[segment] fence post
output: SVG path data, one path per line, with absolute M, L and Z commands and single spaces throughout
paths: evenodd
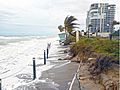
M 2 83 L 1 85 L 2 81 L 0 78 L 0 90 L 2 90 Z
M 44 66 L 46 63 L 46 58 L 45 49 L 44 52 Z
M 49 51 L 47 47 L 47 49 L 47 60 L 48 58 Z
M 33 80 L 35 80 L 36 76 L 36 67 L 35 62 L 35 58 L 33 58 Z

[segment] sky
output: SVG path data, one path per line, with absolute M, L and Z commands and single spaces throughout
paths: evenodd
M 105 3 L 116 4 L 116 11 L 115 20 L 120 21 L 120 4 L 119 0 L 0 0 L 0 35 L 39 35 L 50 35 L 58 33 L 58 25 L 63 25 L 63 22 L 65 18 L 67 15 L 71 15 L 75 16 L 78 20 L 79 25 L 80 23 L 80 30 L 84 29 L 85 30 L 86 19 L 87 15 L 87 11 L 88 11 L 91 4 L 94 3 L 98 3 L 103 2 Z

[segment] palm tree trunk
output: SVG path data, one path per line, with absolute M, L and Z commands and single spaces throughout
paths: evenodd
M 65 26 L 65 35 L 67 41 L 67 28 Z
M 96 30 L 96 37 L 98 37 L 98 30 Z
M 89 26 L 88 28 L 88 39 L 89 37 Z

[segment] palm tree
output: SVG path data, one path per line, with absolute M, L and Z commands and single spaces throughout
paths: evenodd
M 119 25 L 120 23 L 120 22 L 114 20 L 112 23 L 113 27 L 115 25 Z
M 80 28 L 75 25 L 80 25 L 74 22 L 74 21 L 78 20 L 73 16 L 67 16 L 64 21 L 64 24 L 65 32 L 68 32 L 70 35 L 75 36 L 75 34 L 73 34 L 73 32 L 75 28 Z
M 65 31 L 66 35 L 66 39 L 67 37 L 67 33 L 68 33 L 73 36 L 75 36 L 75 34 L 73 32 L 75 28 L 80 28 L 75 25 L 80 25 L 74 22 L 74 21 L 78 20 L 73 16 L 67 16 L 64 21 L 64 27 L 61 25 L 58 26 L 58 30 L 59 28 L 60 32 Z
M 120 22 L 114 20 L 112 23 L 112 29 L 111 34 L 113 32 L 113 28 L 115 25 L 119 25 L 120 23 Z

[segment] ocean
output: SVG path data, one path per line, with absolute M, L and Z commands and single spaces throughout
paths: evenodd
M 49 69 L 53 67 L 55 65 L 51 65 L 49 61 L 48 61 L 46 65 L 43 65 L 44 61 L 43 59 L 44 55 L 43 56 L 44 50 L 46 50 L 48 42 L 49 43 L 51 43 L 51 49 L 49 53 L 52 54 L 57 52 L 57 45 L 59 44 L 58 41 L 58 37 L 54 37 L 38 36 L 0 36 L 0 78 L 2 81 L 2 90 L 16 90 L 14 89 L 21 85 L 26 85 L 29 81 L 30 83 L 32 82 L 33 74 L 33 67 L 32 65 L 33 61 L 33 57 L 34 57 L 36 61 L 36 65 L 41 68 L 37 68 L 37 78 L 39 78 L 40 77 L 42 72 Z M 28 80 L 25 80 L 26 78 Z M 24 77 L 25 79 L 23 79 Z

